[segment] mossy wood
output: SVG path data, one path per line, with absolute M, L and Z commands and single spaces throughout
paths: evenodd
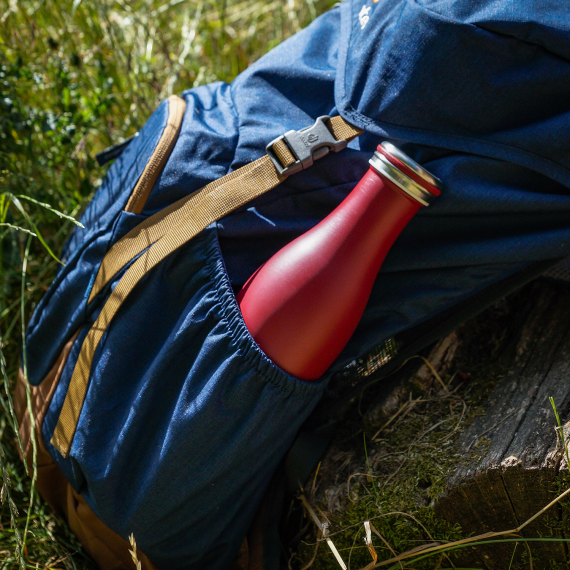
M 333 541 L 351 568 L 363 568 L 371 563 L 367 549 L 361 545 L 364 519 L 372 519 L 393 549 L 377 541 L 378 557 L 383 560 L 433 540 L 443 543 L 484 533 L 515 530 L 570 486 L 570 477 L 557 421 L 549 400 L 552 396 L 561 420 L 566 443 L 570 438 L 570 390 L 570 284 L 541 279 L 499 301 L 409 361 L 393 375 L 375 377 L 374 353 L 367 361 L 371 373 L 366 394 L 348 407 L 339 429 L 318 470 L 305 489 L 305 495 L 330 522 Z M 570 569 L 570 556 L 565 542 L 536 542 L 540 538 L 570 539 L 570 502 L 563 499 L 519 532 L 521 537 L 535 539 L 527 544 L 499 543 L 456 550 L 442 566 L 485 570 Z M 339 567 L 331 553 L 324 547 L 313 562 L 314 570 L 327 570 Z M 298 555 L 303 567 L 313 558 L 316 537 L 308 533 Z M 410 567 L 428 570 L 438 565 L 437 557 L 412 563 Z M 306 520 L 300 535 L 308 532 Z
M 447 521 L 460 524 L 466 535 L 517 528 L 551 501 L 568 486 L 568 466 L 563 452 L 562 439 L 555 429 L 556 422 L 549 398 L 553 398 L 562 423 L 566 442 L 570 440 L 570 408 L 570 289 L 569 285 L 541 282 L 532 287 L 533 302 L 521 317 L 514 344 L 506 355 L 506 374 L 495 386 L 482 413 L 462 433 L 457 443 L 460 455 L 464 458 L 448 481 L 445 494 L 435 504 L 436 513 Z M 570 538 L 569 506 L 562 501 L 520 532 L 525 538 L 548 537 Z M 495 570 L 510 568 L 513 544 L 495 545 L 464 551 L 463 563 L 467 566 Z M 567 544 L 560 542 L 534 543 L 532 547 L 535 568 L 547 569 L 570 568 L 570 559 Z M 524 552 L 527 548 L 521 544 L 517 549 Z M 522 567 L 529 568 L 528 560 Z

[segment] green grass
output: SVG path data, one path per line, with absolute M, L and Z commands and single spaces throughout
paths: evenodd
M 18 457 L 16 433 L 9 396 L 16 377 L 22 345 L 22 333 L 38 301 L 48 288 L 58 265 L 57 255 L 73 224 L 106 173 L 94 161 L 94 154 L 136 132 L 162 99 L 171 94 L 217 80 L 229 81 L 267 51 L 300 29 L 334 4 L 334 0 L 318 0 L 118 1 L 1 0 L 0 7 L 0 343 L 2 366 L 0 421 L 1 486 L 0 527 L 0 570 L 11 568 L 64 568 L 85 569 L 93 567 L 61 520 L 57 519 L 38 497 Z
M 349 439 L 338 447 L 340 463 L 345 457 L 340 452 L 355 453 L 356 462 L 349 463 L 343 470 L 338 464 L 322 466 L 316 481 L 332 472 L 330 479 L 321 483 L 322 489 L 341 485 L 343 499 L 342 508 L 335 512 L 328 511 L 326 498 L 317 492 L 314 499 L 327 516 L 331 524 L 331 538 L 349 568 L 354 569 L 365 568 L 372 560 L 363 540 L 364 532 L 363 521 L 369 519 L 391 548 L 372 536 L 379 562 L 394 557 L 393 551 L 399 553 L 435 541 L 454 541 L 465 537 L 459 525 L 450 525 L 437 518 L 432 503 L 442 492 L 447 477 L 459 459 L 453 448 L 454 429 L 464 421 L 462 395 L 436 395 L 439 389 L 439 384 L 421 392 L 421 397 L 406 415 L 375 436 L 362 435 Z M 326 545 L 322 545 L 310 570 L 335 570 L 339 567 Z M 314 530 L 310 528 L 301 543 L 297 557 L 302 568 L 311 558 L 315 547 Z M 435 568 L 438 556 L 408 566 L 418 570 Z M 410 384 L 410 391 L 418 390 L 420 396 L 420 390 Z M 339 439 L 345 439 L 341 433 Z

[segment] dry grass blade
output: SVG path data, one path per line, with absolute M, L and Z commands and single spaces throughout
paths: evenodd
M 525 541 L 524 543 L 528 551 L 529 557 L 529 562 L 530 570 L 533 570 L 533 562 L 532 553 L 529 545 L 528 542 Z
M 323 526 L 321 522 L 318 518 L 316 514 L 311 506 L 308 502 L 303 493 L 300 496 L 301 500 L 309 515 L 312 519 L 316 526 L 322 531 Z
M 528 525 L 558 502 L 563 498 L 569 494 L 570 494 L 570 488 L 569 488 L 544 507 L 538 512 L 521 525 L 516 529 L 514 531 L 502 533 L 503 534 L 509 534 L 513 532 L 518 532 Z
M 197 8 L 191 24 L 190 23 L 189 12 L 187 12 L 182 30 L 182 47 L 181 52 L 175 64 L 171 73 L 167 79 L 161 92 L 161 97 L 166 97 L 172 95 L 174 91 L 174 85 L 179 80 L 179 76 L 196 36 L 197 29 L 202 15 L 203 7 L 203 3 L 200 3 Z
M 25 285 L 27 273 L 27 268 L 32 240 L 31 235 L 27 241 L 22 267 L 21 282 L 21 324 L 22 346 L 22 371 L 26 388 L 26 407 L 30 418 L 34 417 L 32 405 L 31 392 L 27 369 L 27 353 L 25 333 L 26 324 L 25 313 Z M 23 547 L 27 558 L 27 547 L 26 543 L 35 499 L 35 487 L 38 475 L 37 460 L 37 439 L 35 421 L 30 421 L 30 438 L 32 445 L 32 477 L 29 500 L 23 537 Z
M 323 526 L 323 535 L 331 551 L 335 557 L 339 565 L 343 570 L 347 570 L 347 567 L 343 560 L 341 556 L 331 539 L 327 536 L 328 532 L 328 524 Z
M 6 398 L 0 395 L 0 402 L 1 402 L 7 417 L 14 432 L 19 446 L 20 453 L 24 456 L 24 450 L 22 441 L 14 408 L 13 401 L 9 385 L 8 374 L 6 368 L 6 363 L 2 347 L 2 340 L 0 337 L 0 370 L 2 374 L 3 382 Z M 25 473 L 29 475 L 27 464 L 24 462 Z M 2 504 L 4 501 L 2 498 Z
M 428 538 L 432 541 L 431 544 L 433 546 L 440 543 L 435 540 L 432 535 L 426 527 L 415 517 L 411 513 L 398 512 L 393 513 L 409 518 L 415 522 L 424 532 Z M 446 554 L 442 555 L 447 559 L 453 569 L 455 567 L 453 563 Z
M 440 384 L 445 393 L 448 394 L 450 393 L 448 386 L 446 385 L 432 364 L 429 360 L 422 356 L 418 356 L 418 358 L 422 359 L 431 372 L 435 378 Z
M 9 508 L 11 528 L 13 529 L 16 544 L 15 545 L 15 556 L 21 570 L 25 570 L 25 562 L 22 555 L 23 547 L 23 543 L 21 535 L 17 525 L 17 519 L 19 514 L 16 505 L 13 500 L 10 489 L 11 485 L 11 481 L 4 462 L 5 453 L 1 443 L 0 444 L 0 475 L 2 479 L 2 495 L 3 501 L 7 501 Z
M 314 563 L 321 543 L 322 533 L 322 532 L 319 528 L 319 530 L 315 547 L 312 558 L 310 560 L 301 570 L 308 570 Z
M 392 547 L 373 525 L 368 521 L 366 521 L 369 525 L 371 529 L 382 541 L 395 557 L 397 557 L 396 553 L 393 549 Z M 399 562 L 401 569 L 403 570 L 403 566 L 401 562 Z
M 313 495 L 315 491 L 316 484 L 317 478 L 321 464 L 321 462 L 319 462 L 316 469 L 311 490 L 311 495 Z
M 131 548 L 129 551 L 130 554 L 134 564 L 135 564 L 136 570 L 141 570 L 142 566 L 141 567 L 141 562 L 138 560 L 136 542 L 133 532 L 129 536 L 129 542 L 131 546 Z
M 335 557 L 339 565 L 343 570 L 347 570 L 347 567 L 337 549 L 329 536 L 328 528 L 329 524 L 328 522 L 322 523 L 317 516 L 315 512 L 302 493 L 300 497 L 308 513 L 319 530 L 319 534 L 323 534 L 320 540 L 324 539 Z
M 364 540 L 367 547 L 371 555 L 372 559 L 372 567 L 377 561 L 378 556 L 374 548 L 371 537 L 371 524 L 369 520 L 364 521 L 365 535 Z
M 461 426 L 467 410 L 467 405 L 464 400 L 460 400 L 461 403 L 463 407 L 460 417 L 456 425 L 452 431 L 447 434 L 444 438 L 439 441 L 439 444 L 441 444 L 448 440 L 458 431 Z M 450 406 L 451 408 L 451 403 Z
M 422 400 L 421 396 L 417 399 L 413 400 L 412 401 L 410 393 L 410 399 L 404 402 L 400 407 L 395 414 L 392 415 L 389 419 L 372 437 L 372 441 L 375 441 L 379 434 L 387 428 L 391 424 L 405 411 L 405 413 L 401 416 L 402 418 L 411 411 L 416 404 Z
M 570 493 L 570 487 L 547 505 L 517 528 L 509 530 L 496 532 L 489 532 L 465 539 L 435 546 L 431 545 L 421 546 L 403 553 L 391 559 L 383 561 L 374 565 L 373 568 L 377 568 L 397 563 L 403 560 L 408 559 L 419 554 L 427 554 L 449 549 L 459 546 L 466 545 L 486 539 L 510 535 L 517 535 L 524 528 Z M 532 557 L 530 563 L 532 569 Z

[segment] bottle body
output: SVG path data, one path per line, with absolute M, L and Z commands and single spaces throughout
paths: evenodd
M 396 184 L 372 166 L 353 190 L 337 208 L 316 226 L 284 247 L 254 273 L 238 295 L 238 302 L 248 329 L 262 350 L 279 366 L 291 374 L 305 380 L 319 379 L 340 353 L 352 335 L 363 313 L 379 269 L 395 239 L 422 205 L 417 199 L 405 192 Z

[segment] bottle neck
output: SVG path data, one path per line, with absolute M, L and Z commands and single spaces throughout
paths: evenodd
M 377 271 L 386 254 L 398 236 L 422 205 L 371 167 L 354 189 L 340 205 L 316 227 L 317 233 L 322 229 L 324 251 L 333 249 L 330 240 L 338 242 L 338 247 L 352 252 L 356 256 L 364 255 L 375 260 L 372 270 Z M 336 228 L 334 232 L 329 229 L 330 224 Z

